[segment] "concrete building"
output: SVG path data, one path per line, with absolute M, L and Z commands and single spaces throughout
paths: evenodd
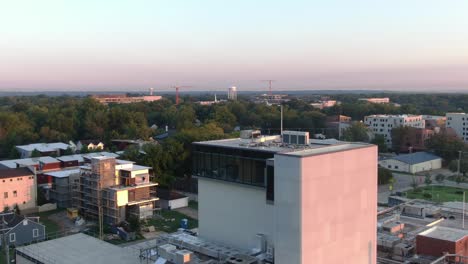
M 408 154 L 398 155 L 394 157 L 384 159 L 379 161 L 380 166 L 391 170 L 412 173 L 414 173 L 439 169 L 442 167 L 442 158 L 427 152 L 417 152 Z
M 329 108 L 334 106 L 338 104 L 340 104 L 340 102 L 338 102 L 335 100 L 324 100 L 314 103 L 309 104 L 315 108 L 320 109 Z
M 40 143 L 25 145 L 16 146 L 16 148 L 20 154 L 21 159 L 22 158 L 27 158 L 31 157 L 32 152 L 36 150 L 37 151 L 39 152 L 41 156 L 58 156 L 62 155 L 64 151 L 68 149 L 71 145 L 60 142 L 55 142 L 57 143 Z
M 464 113 L 447 113 L 446 116 L 446 127 L 454 130 L 458 137 L 462 139 L 463 141 L 468 142 L 468 114 Z
M 151 102 L 160 100 L 163 98 L 160 96 L 156 96 L 152 95 L 146 96 L 140 96 L 132 97 L 128 96 L 125 94 L 112 94 L 110 95 L 93 95 L 92 98 L 98 101 L 102 104 L 106 105 L 111 103 L 118 104 L 138 103 L 139 102 Z
M 446 124 L 446 117 L 444 116 L 424 115 L 422 115 L 423 119 L 425 122 L 425 127 L 432 130 L 436 133 L 438 133 L 442 130 L 441 129 L 445 128 Z
M 136 264 L 140 262 L 137 251 L 127 250 L 84 234 L 79 233 L 73 235 L 16 248 L 16 263 L 21 264 L 30 264 L 34 263 L 53 264 L 59 263 L 64 264 L 72 264 L 91 263 L 102 264 L 106 263 L 121 264 Z
M 66 169 L 58 171 L 48 172 L 43 174 L 52 178 L 52 183 L 50 188 L 46 188 L 47 193 L 45 197 L 49 197 L 49 201 L 56 203 L 58 208 L 67 208 L 72 206 L 72 193 L 77 192 L 79 187 L 80 168 L 75 168 L 71 169 Z
M 454 254 L 462 256 L 468 256 L 468 231 L 464 230 L 445 227 L 436 226 L 429 229 L 418 234 L 416 238 L 416 254 L 421 255 L 426 255 L 431 256 L 438 257 L 442 256 L 447 253 L 450 254 Z
M 7 245 L 12 246 L 18 246 L 44 240 L 45 238 L 45 226 L 39 223 L 38 222 L 38 218 L 29 218 L 15 214 L 14 212 L 4 212 L 0 214 L 0 246 L 4 240 L 3 241 L 3 236 L 5 236 Z
M 133 215 L 141 219 L 153 216 L 154 210 L 158 208 L 155 188 L 158 184 L 150 181 L 149 167 L 140 166 L 128 161 L 119 161 L 113 157 L 92 157 L 91 164 L 80 167 L 80 186 L 77 194 L 73 198 L 74 206 L 78 208 L 83 216 L 90 219 L 97 219 L 99 215 L 99 208 L 102 208 L 103 222 L 109 224 L 115 224 L 127 219 Z
M 193 143 L 193 173 L 198 179 L 199 192 L 198 196 L 199 208 L 199 236 L 204 239 L 225 244 L 252 251 L 266 252 L 267 258 L 277 263 L 376 263 L 377 161 L 377 146 L 361 143 L 344 143 L 326 144 L 310 143 L 307 132 L 296 132 L 284 131 L 283 138 L 279 136 L 259 137 L 255 138 L 248 136 L 241 138 L 209 141 Z
M 357 100 L 361 101 L 365 101 L 369 103 L 383 104 L 390 103 L 390 99 L 387 97 L 383 98 L 361 98 Z
M 237 100 L 237 88 L 234 86 L 233 86 L 228 89 L 228 100 L 232 100 L 233 101 Z
M 421 115 L 372 115 L 364 117 L 364 123 L 371 129 L 374 134 L 379 135 L 383 135 L 385 139 L 388 146 L 392 146 L 392 129 L 403 126 L 408 126 L 418 128 L 425 128 L 425 123 Z
M 17 205 L 20 210 L 25 210 L 34 209 L 36 206 L 36 181 L 34 173 L 30 169 L 26 168 L 16 168 L 14 169 L 0 169 L 0 210 L 2 211 L 6 208 L 13 209 Z

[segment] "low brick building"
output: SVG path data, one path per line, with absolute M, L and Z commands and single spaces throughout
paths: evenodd
M 468 253 L 468 231 L 440 226 L 436 226 L 429 229 L 418 234 L 416 238 L 416 254 L 421 255 L 431 256 L 438 257 L 442 256 L 446 253 L 466 256 Z
M 15 168 L 13 169 L 0 169 L 0 210 L 4 210 L 6 208 L 13 209 L 17 204 L 20 210 L 31 209 L 36 207 L 36 191 L 35 178 L 34 174 L 30 169 L 26 168 Z

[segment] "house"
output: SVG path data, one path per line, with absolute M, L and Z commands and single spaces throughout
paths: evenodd
M 242 133 L 240 138 L 196 142 L 192 143 L 193 176 L 198 178 L 199 226 L 199 238 L 252 252 L 263 253 L 268 261 L 291 264 L 308 263 L 376 263 L 377 195 L 377 146 L 363 143 L 338 142 L 318 143 L 310 141 L 308 132 L 284 131 L 282 136 L 255 136 Z
M 22 158 L 30 158 L 34 151 L 36 151 L 41 156 L 58 156 L 63 155 L 66 150 L 70 148 L 70 146 L 71 145 L 60 142 L 56 142 L 54 143 L 40 143 L 25 145 L 16 146 L 16 148 L 20 154 L 21 159 Z
M 18 215 L 13 212 L 4 212 L 0 214 L 0 230 L 2 231 L 0 234 L 0 245 L 3 241 L 2 233 L 6 238 L 6 243 L 11 246 L 20 246 L 25 244 L 29 244 L 33 242 L 41 241 L 45 239 L 45 226 L 39 223 L 38 222 L 38 218 L 30 218 Z
M 104 143 L 103 143 L 99 140 L 81 140 L 77 142 L 76 147 L 78 151 L 83 150 L 81 149 L 85 148 L 88 150 L 103 150 L 104 148 Z
M 439 169 L 442 167 L 442 158 L 430 153 L 426 152 L 417 152 L 415 153 L 405 154 L 383 159 L 379 161 L 379 166 L 392 170 L 397 171 L 410 173 L 414 173 Z
M 4 210 L 6 208 L 13 209 L 17 205 L 20 210 L 28 210 L 36 208 L 36 191 L 35 174 L 28 168 L 15 168 L 13 169 L 0 169 L 0 210 Z

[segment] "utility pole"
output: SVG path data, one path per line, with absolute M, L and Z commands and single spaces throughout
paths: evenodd
M 282 140 L 283 132 L 283 106 L 281 103 L 280 107 L 281 113 L 281 121 L 280 134 Z
M 6 223 L 4 217 L 5 219 L 5 213 L 2 213 L 2 222 L 0 225 L 2 229 L 2 246 L 5 252 L 5 263 L 10 263 L 9 252 L 9 246 L 7 243 L 6 230 L 5 225 Z
M 462 151 L 458 151 L 459 155 L 459 157 L 457 163 L 457 177 L 460 177 L 460 165 L 462 153 Z
M 463 192 L 463 203 L 462 218 L 462 228 L 465 229 L 465 192 Z

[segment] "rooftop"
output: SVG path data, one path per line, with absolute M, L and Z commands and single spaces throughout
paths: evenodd
M 48 152 L 55 151 L 58 149 L 66 150 L 69 146 L 70 145 L 61 142 L 58 142 L 54 143 L 37 143 L 33 144 L 16 146 L 16 148 L 26 151 L 34 151 L 35 149 L 41 152 Z
M 27 168 L 26 168 L 22 167 L 24 168 L 5 169 L 0 169 L 0 179 L 10 178 L 17 177 L 21 177 L 35 175 Z
M 309 144 L 305 145 L 290 144 L 282 143 L 279 136 L 269 136 L 262 138 L 258 138 L 254 140 L 250 139 L 244 139 L 240 138 L 216 140 L 200 142 L 195 142 L 194 144 L 206 146 L 225 147 L 235 149 L 251 150 L 275 153 L 279 153 L 298 156 L 307 156 L 338 151 L 353 149 L 369 146 L 371 144 L 346 142 L 336 140 L 324 139 L 326 140 L 313 139 L 309 140 Z
M 134 164 L 131 168 L 123 168 L 120 170 L 129 171 L 133 171 L 146 170 L 151 169 L 151 167 L 143 166 Z
M 400 118 L 417 117 L 422 117 L 422 115 L 403 114 L 399 115 L 393 115 L 381 114 L 378 114 L 374 115 L 370 115 L 365 117 L 376 117 L 385 118 L 389 117 Z
M 385 160 L 396 160 L 412 165 L 433 160 L 440 159 L 442 159 L 440 157 L 430 153 L 426 152 L 416 152 L 414 153 L 399 155 L 392 157 L 384 159 Z
M 81 233 L 73 235 L 16 248 L 20 255 L 26 255 L 44 263 L 61 263 L 65 264 L 94 263 L 100 264 L 109 263 L 118 264 L 135 263 L 140 263 L 138 256 L 139 252 L 126 250 L 122 248 Z
M 50 176 L 58 178 L 62 178 L 69 177 L 69 176 L 74 174 L 78 174 L 80 173 L 80 169 L 78 167 L 77 169 L 73 169 L 65 170 L 56 171 L 45 173 L 43 174 Z
M 455 242 L 461 239 L 468 235 L 468 231 L 446 227 L 438 226 L 436 226 L 420 233 L 419 232 L 419 236 L 422 236 L 436 239 L 450 241 Z

